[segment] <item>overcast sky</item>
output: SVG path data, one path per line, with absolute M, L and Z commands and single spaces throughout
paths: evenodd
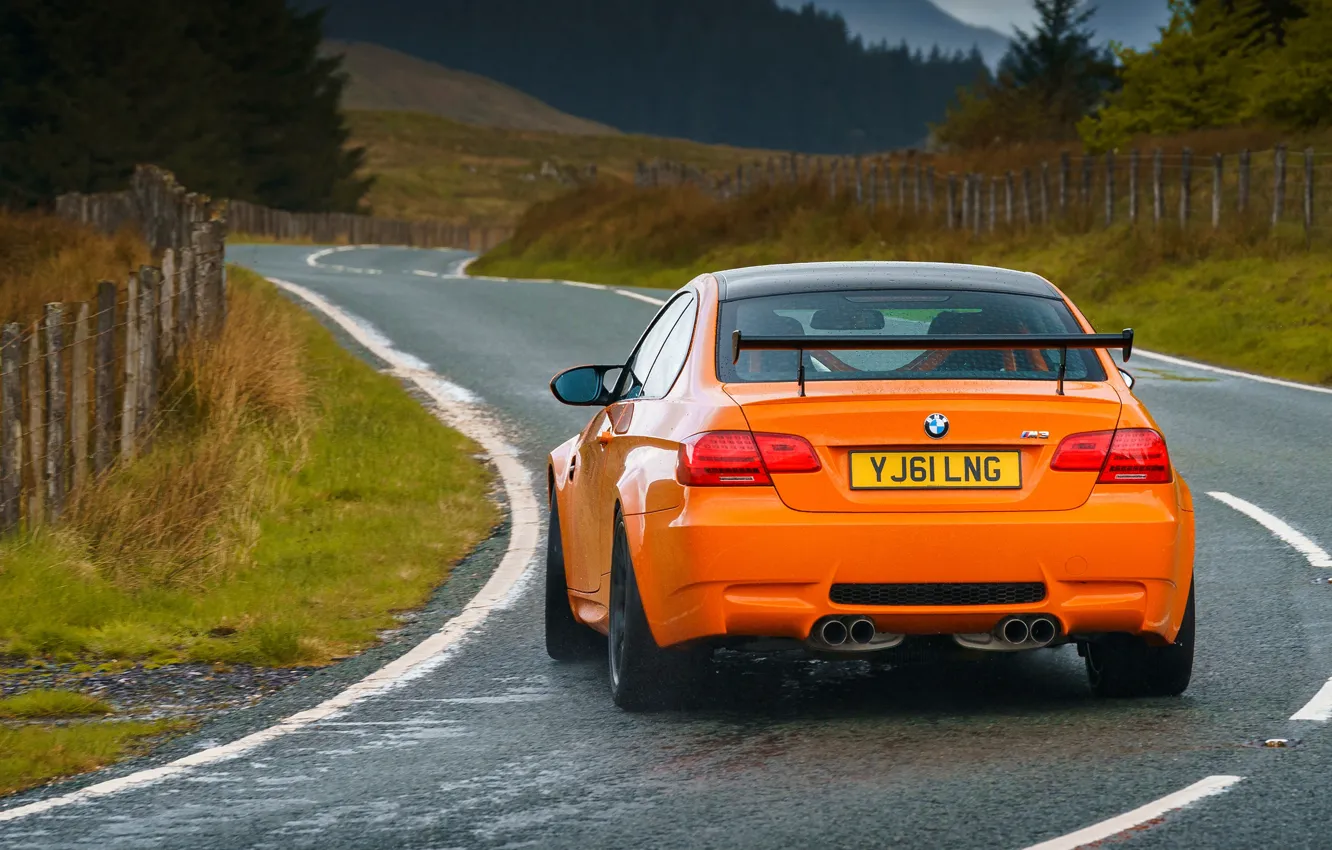
M 957 18 L 969 23 L 991 27 L 1005 34 L 1010 33 L 1014 25 L 1026 28 L 1034 21 L 1035 15 L 1030 0 L 932 0 L 935 4 Z

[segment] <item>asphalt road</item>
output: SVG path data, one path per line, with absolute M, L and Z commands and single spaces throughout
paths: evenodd
M 1127 811 L 1214 774 L 1245 777 L 1227 793 L 1200 801 L 1121 839 L 1123 847 L 1332 848 L 1332 736 L 1322 723 L 1289 720 L 1332 676 L 1332 587 L 1328 575 L 1251 519 L 1205 494 L 1222 490 L 1262 507 L 1328 548 L 1332 543 L 1332 396 L 1137 360 L 1138 390 L 1167 432 L 1174 459 L 1196 492 L 1198 655 L 1193 686 L 1182 699 L 1099 701 L 1090 696 L 1080 660 L 1071 646 L 994 664 L 887 668 L 787 660 L 725 659 L 717 691 L 689 710 L 633 716 L 611 706 L 603 663 L 556 665 L 543 653 L 539 583 L 529 581 L 515 605 L 492 615 L 453 655 L 423 676 L 243 755 L 171 779 L 0 824 L 0 847 L 347 847 L 1023 848 Z M 587 422 L 587 411 L 560 407 L 545 389 L 552 372 L 568 364 L 621 361 L 656 307 L 620 292 L 548 283 L 481 280 L 453 276 L 463 253 L 384 248 L 344 251 L 307 264 L 308 247 L 239 247 L 231 259 L 317 292 L 489 405 L 538 483 L 545 453 Z M 331 670 L 323 681 L 258 709 L 229 716 L 156 758 L 161 761 L 230 739 L 332 694 L 350 675 Z M 482 552 L 456 580 L 475 583 L 495 559 Z M 7 808 L 69 791 L 65 786 L 0 803 Z M 1293 740 L 1285 749 L 1257 745 L 1275 736 Z M 1151 349 L 1151 328 L 1138 336 Z

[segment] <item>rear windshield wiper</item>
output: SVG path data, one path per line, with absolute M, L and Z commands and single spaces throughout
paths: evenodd
M 822 350 L 1004 350 L 1059 349 L 1061 353 L 1057 379 L 1057 394 L 1063 396 L 1069 349 L 1120 349 L 1126 363 L 1131 357 L 1135 333 L 1130 327 L 1119 334 L 1058 334 L 899 336 L 877 335 L 835 336 L 746 336 L 738 329 L 732 333 L 733 364 L 738 363 L 741 350 L 793 350 L 797 352 L 797 379 L 800 397 L 805 397 L 804 353 L 807 349 Z

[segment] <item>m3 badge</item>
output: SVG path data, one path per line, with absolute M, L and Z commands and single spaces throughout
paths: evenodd
M 1050 435 L 1049 431 L 1026 430 L 1021 433 L 1021 439 L 1025 439 L 1044 440 L 1049 439 Z

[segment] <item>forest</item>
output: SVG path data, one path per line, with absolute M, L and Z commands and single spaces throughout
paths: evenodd
M 430 0 L 307 0 L 311 5 L 328 2 L 327 30 L 330 37 L 374 42 L 455 68 L 488 76 L 533 95 L 566 112 L 603 122 L 626 132 L 686 138 L 703 142 L 825 153 L 854 153 L 917 145 L 926 140 L 929 123 L 940 120 L 957 89 L 989 76 L 981 55 L 922 55 L 899 45 L 865 45 L 849 36 L 843 19 L 807 6 L 800 10 L 780 9 L 773 0 Z
M 236 198 L 294 210 L 354 210 L 366 188 L 355 176 L 362 155 L 345 147 L 348 136 L 337 106 L 343 84 L 336 61 L 317 56 L 323 28 L 319 12 L 296 12 L 282 0 L 231 0 L 221 3 L 146 0 L 7 0 L 0 4 L 0 204 L 23 208 L 68 191 L 97 192 L 123 188 L 136 163 L 154 163 L 172 170 L 184 185 L 217 197 Z

